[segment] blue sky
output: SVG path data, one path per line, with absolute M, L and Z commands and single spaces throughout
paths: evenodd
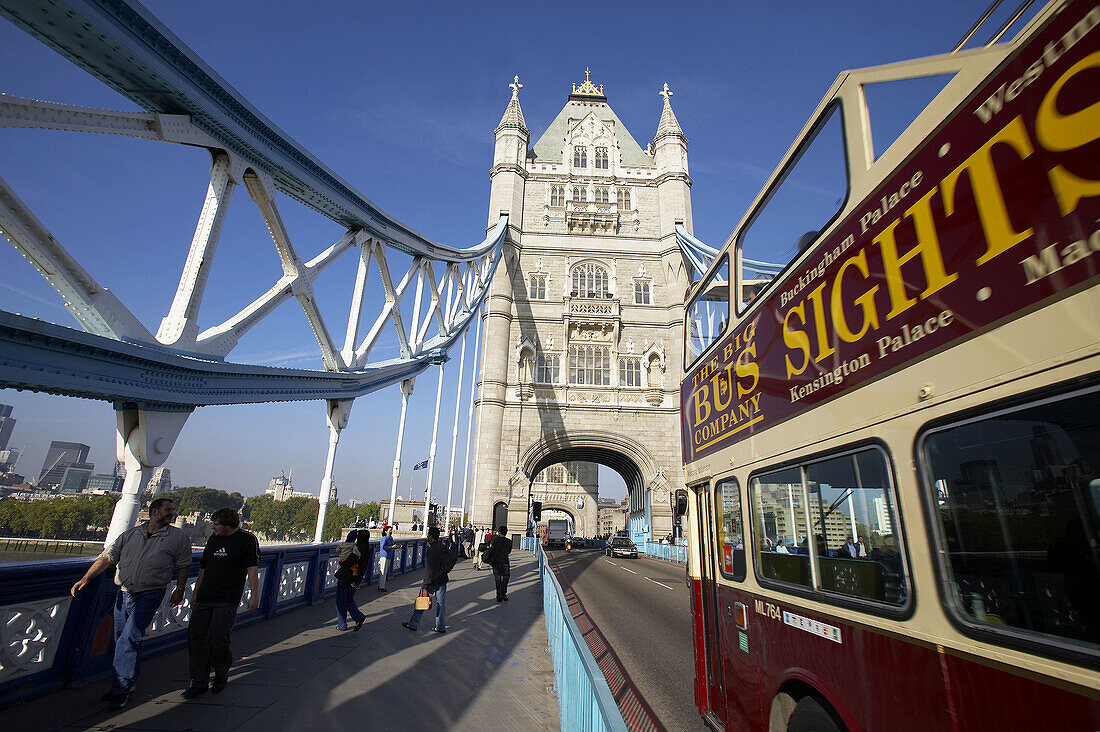
M 674 109 L 688 139 L 695 235 L 720 246 L 836 76 L 843 70 L 949 51 L 984 9 L 988 0 L 948 2 L 692 3 L 674 8 L 668 3 L 403 3 L 159 0 L 145 6 L 268 118 L 383 209 L 437 241 L 466 248 L 482 241 L 486 225 L 494 129 L 510 97 L 509 84 L 517 73 L 524 86 L 520 95 L 533 146 L 588 68 L 620 118 L 644 149 L 661 115 L 661 84 L 670 84 Z M 209 157 L 203 150 L 101 135 L 0 129 L 0 174 L 83 266 L 112 291 L 154 332 L 171 304 L 208 181 Z M 167 463 L 176 482 L 258 494 L 280 470 L 294 470 L 295 488 L 316 492 L 322 476 L 327 442 L 323 403 L 200 408 L 192 415 Z M 36 478 L 51 439 L 88 443 L 98 468 L 108 471 L 114 460 L 114 417 L 110 404 L 3 391 L 0 402 L 15 405 L 14 447 L 27 446 L 18 471 Z M 259 295 L 279 274 L 278 260 L 259 215 L 243 189 L 236 190 L 201 313 L 204 327 L 220 321 Z M 0 19 L 0 93 L 136 112 L 135 106 L 18 29 Z M 400 396 L 393 388 L 358 399 L 342 438 L 335 471 L 341 498 L 388 498 Z M 291 301 L 244 338 L 229 360 L 319 369 L 319 352 L 301 310 Z M 57 295 L 6 242 L 0 249 L 0 309 L 73 326 Z M 437 375 L 434 369 L 419 377 L 412 397 L 399 494 L 422 496 L 426 472 L 410 468 L 428 454 Z M 307 260 L 341 236 L 340 227 L 284 197 L 280 208 L 299 254 Z M 355 266 L 349 257 L 325 273 L 316 288 L 331 333 L 341 342 Z M 444 499 L 459 372 L 457 347 L 446 371 L 433 494 Z M 464 457 L 471 354 L 469 349 L 462 387 L 458 463 Z M 622 480 L 602 470 L 603 495 L 623 496 Z M 456 503 L 461 490 L 462 465 L 455 470 Z

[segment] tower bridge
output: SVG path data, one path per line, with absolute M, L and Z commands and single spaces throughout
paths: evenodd
M 600 462 L 622 474 L 631 491 L 635 534 L 651 530 L 655 496 L 658 531 L 668 528 L 667 487 L 678 480 L 675 421 L 677 372 L 666 356 L 678 352 L 682 302 L 690 270 L 705 267 L 716 253 L 691 235 L 685 138 L 672 111 L 666 84 L 658 134 L 644 151 L 627 132 L 587 73 L 540 141 L 530 148 L 516 80 L 496 137 L 487 236 L 468 249 L 434 242 L 382 210 L 264 116 L 147 10 L 124 2 L 5 2 L 0 14 L 145 110 L 124 112 L 0 95 L 0 127 L 110 134 L 205 149 L 211 157 L 210 181 L 173 302 L 157 328 L 148 327 L 110 290 L 99 282 L 0 177 L 0 231 L 55 291 L 82 330 L 0 311 L 0 386 L 109 401 L 116 407 L 118 456 L 128 473 L 109 539 L 135 522 L 139 497 L 154 468 L 163 464 L 196 406 L 324 399 L 329 440 L 316 539 L 320 538 L 339 439 L 355 399 L 389 386 L 400 386 L 402 406 L 391 498 L 396 494 L 407 405 L 416 377 L 435 364 L 440 366 L 428 481 L 432 484 L 444 364 L 458 341 L 464 370 L 467 331 L 492 291 L 479 360 L 483 377 L 476 407 L 475 466 L 468 505 L 473 520 L 485 523 L 506 511 L 512 529 L 523 531 L 531 478 L 544 466 L 568 459 Z M 249 304 L 219 325 L 199 329 L 199 316 L 232 194 L 242 183 L 267 226 L 283 274 Z M 316 339 L 322 371 L 226 361 L 241 339 L 285 302 L 297 301 Z M 346 233 L 311 258 L 299 255 L 279 211 L 282 194 L 346 228 Z M 334 339 L 314 291 L 318 276 L 329 267 L 355 268 L 343 344 Z M 543 464 L 508 462 L 498 438 L 505 421 L 517 427 L 516 453 L 557 444 L 552 454 L 537 452 Z M 664 434 L 659 450 L 625 444 L 630 432 Z M 384 333 L 397 337 L 397 357 L 371 358 Z M 612 422 L 596 440 L 582 435 L 585 422 L 606 417 Z M 663 415 L 661 430 L 639 425 L 642 416 Z M 381 300 L 371 323 L 368 279 Z M 584 491 L 594 511 L 596 484 Z M 543 327 L 549 317 L 559 322 L 555 333 Z M 452 483 L 457 445 L 451 444 Z M 493 277 L 503 260 L 508 273 Z
M 209 183 L 198 220 L 170 307 L 155 327 L 103 285 L 0 176 L 0 232 L 57 293 L 79 329 L 0 310 L 0 387 L 112 402 L 116 413 L 117 455 L 127 474 L 106 541 L 135 525 L 142 495 L 155 468 L 165 464 L 192 411 L 201 406 L 324 399 L 329 438 L 314 545 L 265 553 L 263 616 L 322 601 L 332 590 L 333 549 L 321 543 L 338 445 L 356 399 L 395 385 L 403 398 L 389 500 L 393 516 L 409 400 L 417 377 L 438 365 L 425 505 L 433 482 L 444 368 L 456 345 L 463 374 L 469 332 L 474 325 L 469 412 L 473 475 L 461 477 L 462 509 L 475 524 L 506 524 L 514 534 L 527 531 L 530 500 L 570 516 L 578 534 L 598 534 L 598 463 L 622 475 L 630 496 L 629 531 L 641 541 L 671 528 L 670 491 L 682 483 L 678 441 L 678 398 L 684 298 L 695 274 L 709 266 L 717 251 L 693 237 L 686 137 L 673 111 L 667 84 L 653 141 L 639 146 L 588 71 L 534 145 L 521 109 L 518 76 L 495 134 L 488 221 L 483 240 L 472 246 L 437 243 L 382 210 L 257 110 L 145 8 L 120 0 L 0 0 L 1 15 L 139 106 L 141 112 L 122 112 L 0 94 L 0 127 L 119 135 L 133 139 L 201 148 L 210 154 Z M 37 678 L 50 687 L 101 670 L 113 587 L 101 582 L 93 600 L 66 597 L 76 565 L 51 572 L 18 596 L 11 633 L 23 633 L 35 657 L 0 658 L 0 704 L 36 689 L 20 680 Z M 199 317 L 232 195 L 242 184 L 269 232 L 281 274 L 234 315 L 213 327 L 199 328 Z M 288 302 L 297 302 L 316 341 L 320 370 L 227 361 L 244 336 Z M 303 204 L 345 231 L 313 255 L 300 256 L 280 213 L 281 196 Z M 354 270 L 343 342 L 334 337 L 318 300 L 318 277 L 330 267 Z M 188 610 L 163 606 L 154 627 L 160 651 L 180 644 Z M 452 505 L 462 391 L 456 401 L 446 504 Z M 424 546 L 418 542 L 401 555 L 401 572 L 422 567 Z M 563 462 L 575 465 L 569 481 L 535 480 Z M 383 336 L 395 338 L 397 354 L 378 357 Z M 538 563 L 523 572 L 538 579 Z M 746 262 L 766 274 L 769 265 Z

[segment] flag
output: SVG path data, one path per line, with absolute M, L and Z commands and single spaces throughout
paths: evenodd
M 423 461 L 413 466 L 413 470 L 417 470 L 427 468 L 428 464 L 428 460 Z

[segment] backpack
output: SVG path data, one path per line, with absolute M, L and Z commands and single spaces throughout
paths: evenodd
M 445 574 L 450 572 L 455 566 L 457 562 L 457 556 L 454 551 L 449 550 L 445 550 L 440 561 L 440 566 L 441 572 Z

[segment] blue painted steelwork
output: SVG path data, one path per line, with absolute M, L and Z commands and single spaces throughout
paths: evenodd
M 0 362 L 0 388 L 13 388 L 112 401 L 133 401 L 148 409 L 168 410 L 210 405 L 318 399 L 349 400 L 418 375 L 432 365 L 446 361 L 446 352 L 461 336 L 488 293 L 488 286 L 499 262 L 507 229 L 508 217 L 503 215 L 482 246 L 493 252 L 487 269 L 480 274 L 482 289 L 465 316 L 455 323 L 451 333 L 437 335 L 425 342 L 422 350 L 406 359 L 392 359 L 349 371 L 313 371 L 227 363 L 219 358 L 179 353 L 160 344 L 122 341 L 0 311 L 0 350 L 6 355 Z
M 116 401 L 133 400 L 146 408 L 164 411 L 195 406 L 317 399 L 345 400 L 354 398 L 415 376 L 446 357 L 441 349 L 421 361 L 391 360 L 352 372 L 303 370 L 236 364 L 211 357 L 186 356 L 142 344 L 129 343 L 2 311 L 0 315 L 0 388 L 28 389 L 63 395 Z
M 0 651 L 0 710 L 29 697 L 40 696 L 65 685 L 109 674 L 112 652 L 112 609 L 117 592 L 112 572 L 106 572 L 75 597 L 69 597 L 70 588 L 86 572 L 94 557 L 19 564 L 0 564 L 0 621 L 5 629 L 5 643 Z M 304 606 L 319 604 L 335 594 L 335 583 L 331 577 L 337 543 L 290 546 L 262 547 L 260 562 L 260 605 L 256 611 L 239 610 L 235 627 L 243 627 Z M 167 607 L 168 592 L 143 647 L 143 659 L 185 646 L 193 581 L 197 573 L 201 550 L 193 554 L 188 589 L 183 602 L 176 608 Z M 390 576 L 423 567 L 425 540 L 402 541 L 401 560 L 395 562 Z M 375 567 L 378 543 L 373 541 L 368 561 Z M 12 657 L 32 643 L 31 653 Z M 368 585 L 377 582 L 377 573 L 372 570 Z M 36 658 L 46 658 L 46 662 L 36 663 Z
M 684 228 L 682 224 L 676 224 L 676 236 L 682 252 L 693 268 L 697 279 L 708 270 L 718 255 L 719 250 L 697 239 Z M 755 275 L 751 279 L 771 279 L 778 275 L 786 265 L 765 262 L 757 260 L 741 258 L 742 268 Z
M 569 612 L 564 594 L 553 573 L 546 564 L 542 549 L 533 538 L 524 538 L 523 549 L 533 546 L 538 557 L 543 593 L 545 618 L 555 675 L 555 687 L 558 698 L 560 725 L 561 730 L 595 731 L 610 730 L 626 732 L 627 727 L 603 674 L 587 646 L 580 631 Z
M 639 545 L 646 555 L 667 561 L 673 562 L 686 565 L 688 558 L 688 546 L 663 544 L 657 542 L 647 541 Z
M 121 0 L 1 0 L 0 14 L 149 112 L 188 115 L 193 124 L 256 169 L 271 176 L 277 189 L 352 230 L 366 230 L 371 236 L 405 252 L 448 262 L 469 261 L 481 256 L 474 252 L 436 243 L 381 210 L 266 118 L 144 7 Z
M 462 281 L 462 297 L 449 310 L 437 336 L 424 340 L 428 322 L 402 346 L 402 358 L 366 365 L 364 353 L 343 363 L 330 352 L 325 372 L 225 364 L 219 345 L 204 341 L 199 353 L 164 346 L 136 323 L 117 340 L 7 314 L 0 326 L 0 349 L 7 356 L 0 365 L 0 386 L 129 403 L 160 411 L 205 405 L 315 399 L 349 400 L 408 379 L 441 362 L 481 307 L 500 258 L 508 228 L 505 215 L 480 245 L 464 249 L 436 243 L 384 212 L 267 119 L 140 4 L 118 0 L 0 0 L 0 14 L 149 112 L 147 120 L 130 114 L 127 129 L 148 127 L 157 139 L 206 147 L 215 156 L 231 158 L 235 167 L 266 176 L 275 188 L 346 227 L 349 233 L 314 261 L 296 263 L 302 271 L 318 272 L 344 253 L 370 242 L 414 255 L 414 270 L 425 262 L 448 265 Z M 53 105 L 47 114 L 85 116 L 93 111 Z M 119 302 L 111 311 L 136 322 Z M 177 138 L 163 132 L 168 128 L 193 131 Z M 231 328 L 223 336 L 234 344 L 241 333 Z M 290 298 L 291 292 L 283 282 L 278 298 Z M 12 222 L 25 222 L 25 212 L 16 211 Z M 15 103 L 39 104 L 19 98 Z

